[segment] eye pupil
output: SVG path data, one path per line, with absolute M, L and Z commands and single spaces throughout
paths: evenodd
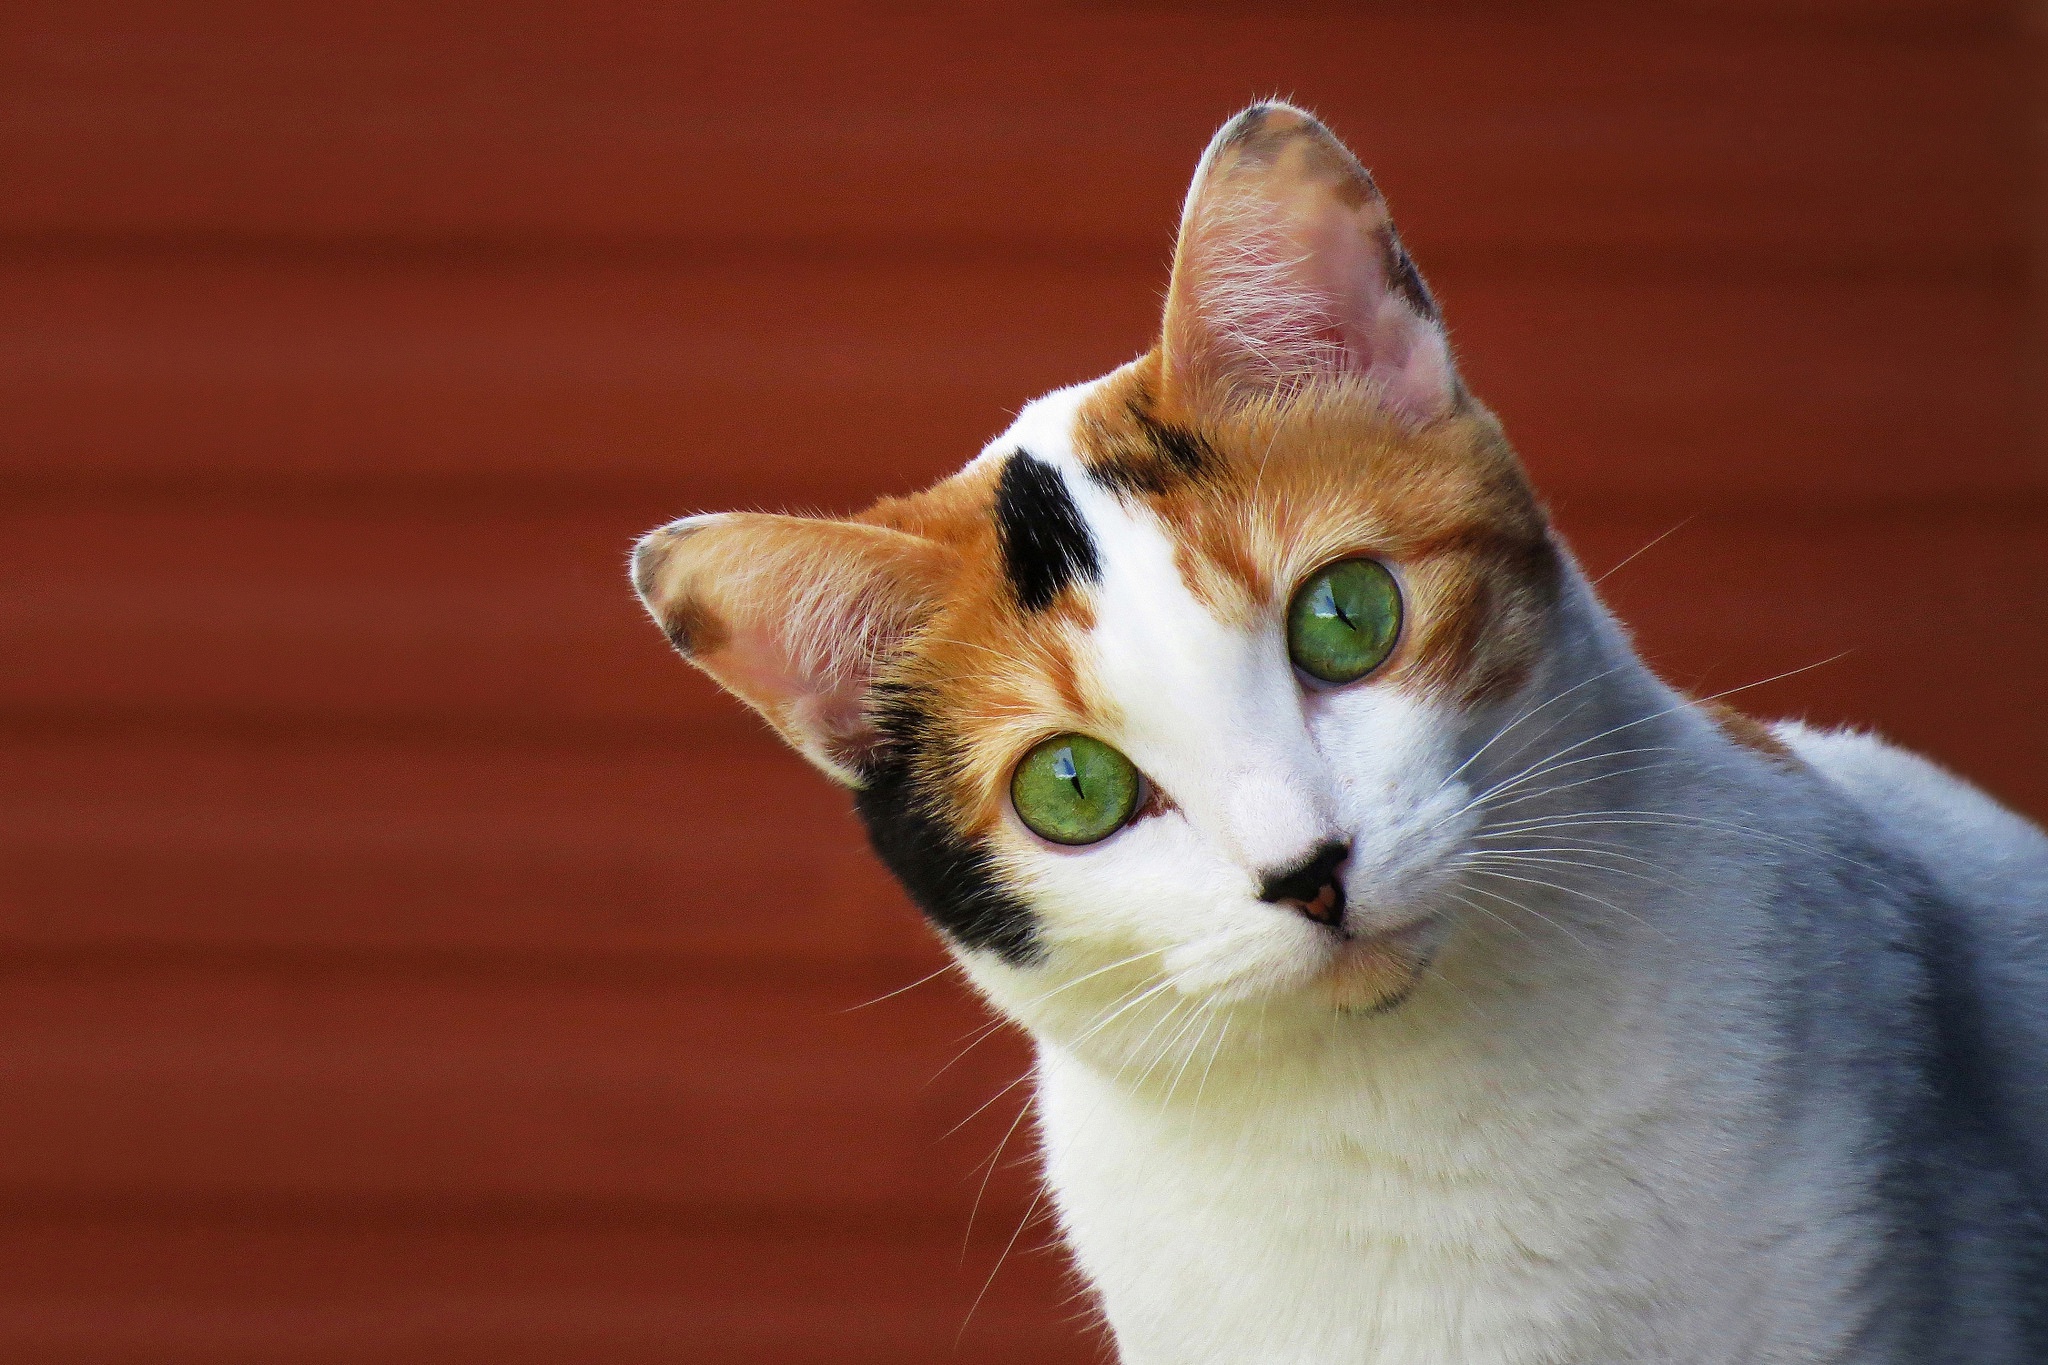
M 1060 844 L 1079 845 L 1100 842 L 1128 822 L 1136 807 L 1142 780 L 1128 758 L 1110 746 L 1083 734 L 1055 736 L 1030 750 L 1014 769 L 1011 782 L 1012 805 L 1025 824 L 1041 837 Z
M 1290 657 L 1303 671 L 1326 682 L 1347 683 L 1361 678 L 1385 661 L 1392 652 L 1400 630 L 1402 605 L 1398 586 L 1388 569 L 1373 559 L 1354 559 L 1331 564 L 1313 574 L 1299 589 L 1289 607 L 1287 626 Z
M 1317 587 L 1312 609 L 1315 615 L 1322 618 L 1342 621 L 1344 625 L 1355 630 L 1356 627 L 1337 600 L 1332 586 L 1326 578 Z

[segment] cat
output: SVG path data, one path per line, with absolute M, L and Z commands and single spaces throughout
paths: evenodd
M 957 475 L 843 521 L 744 513 L 692 516 L 648 534 L 633 553 L 633 585 L 672 643 L 852 794 L 873 845 L 990 1003 L 1031 1035 L 1043 1174 L 1065 1239 L 1127 1365 L 1360 1365 L 1364 1363 L 2048 1361 L 2048 837 L 1960 780 L 1869 735 L 1760 723 L 1674 692 L 1645 668 L 1550 525 L 1496 419 L 1463 386 L 1436 306 L 1367 171 L 1312 115 L 1272 102 L 1244 111 L 1214 137 L 1186 198 L 1158 343 L 1109 376 L 1039 398 Z

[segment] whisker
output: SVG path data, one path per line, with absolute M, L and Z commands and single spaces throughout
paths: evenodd
M 1687 752 L 1674 746 L 1642 746 L 1634 748 L 1603 751 L 1560 762 L 1545 759 L 1494 785 L 1473 798 L 1450 818 L 1489 802 L 1526 782 L 1587 763 L 1653 753 L 1682 753 Z M 1546 793 L 1557 789 L 1545 789 Z
M 1111 971 L 1136 963 L 1156 954 L 1157 949 L 1148 949 L 1095 969 L 1067 981 L 1026 1003 L 1022 1008 L 1035 1008 L 1061 993 Z M 1006 1017 L 1000 1015 L 966 1035 L 973 1041 L 944 1065 L 926 1083 L 927 1087 L 1009 1021 Z
M 1059 986 L 1025 1003 L 1024 1008 L 1034 1008 L 1065 991 L 1116 969 L 1134 964 L 1158 953 L 1158 949 L 1146 949 L 1119 960 L 1094 969 L 1063 983 Z
M 1496 849 L 1467 850 L 1459 855 L 1495 853 L 1510 855 L 1534 853 L 1575 853 L 1613 858 L 1623 861 L 1635 863 L 1674 878 L 1680 875 L 1677 869 L 1621 850 L 1631 847 L 1622 844 L 1558 837 L 1548 844 L 1520 846 L 1506 846 Z
M 1162 1101 L 1162 1106 L 1169 1107 L 1194 1058 L 1199 1052 L 1217 1015 L 1214 1010 L 1198 1009 L 1195 1016 L 1201 1020 L 1201 1028 L 1194 1040 L 1187 1048 Z M 1185 1032 L 1178 1034 L 1169 1046 L 1177 1048 Z
M 1630 919 L 1647 926 L 1650 921 L 1610 901 L 1579 888 L 1560 883 L 1482 868 L 1472 868 L 1471 875 L 1492 877 L 1551 889 L 1565 894 L 1576 895 Z
M 1071 1048 L 1076 1048 L 1088 1041 L 1128 1010 L 1149 1000 L 1166 990 L 1173 988 L 1177 983 L 1176 978 L 1168 977 L 1152 985 L 1134 999 L 1124 1004 L 1107 1017 L 1094 1024 L 1078 1037 L 1067 1045 Z
M 1524 794 L 1489 808 L 1488 815 L 1533 800 L 1543 799 L 1598 782 L 1665 768 L 1684 766 L 1680 760 L 1666 760 L 1660 762 L 1636 765 Z M 1658 750 L 1643 750 L 1639 752 L 1655 752 Z M 1600 755 L 1599 757 L 1611 757 L 1615 755 Z
M 1519 715 L 1495 733 L 1447 775 L 1439 789 L 1458 777 L 1468 766 L 1520 725 L 1557 702 L 1590 685 L 1617 672 L 1621 665 L 1616 665 L 1586 678 Z M 1573 712 L 1565 712 L 1564 716 L 1553 718 L 1552 724 L 1539 734 L 1529 739 L 1540 738 L 1551 731 L 1559 721 Z
M 1778 681 L 1824 666 L 1845 657 L 1849 651 L 1842 651 L 1825 659 L 1697 699 L 1681 699 L 1673 705 L 1619 724 L 1558 751 L 1552 758 L 1560 758 L 1624 730 L 1716 700 Z
M 941 1135 L 939 1141 L 946 1141 L 955 1135 L 1011 1091 L 1029 1079 L 1034 1074 L 1032 1070 L 1027 1070 L 1005 1085 L 966 1116 Z
M 1031 1105 L 1026 1102 L 1020 1109 L 989 1159 L 970 1211 L 961 1247 L 960 1264 L 965 1264 L 979 1208 L 1000 1162 L 1001 1155 L 1008 1142 L 1031 1111 Z
M 1530 915 L 1562 934 L 1590 955 L 1594 952 L 1593 947 L 1558 921 L 1528 905 L 1483 887 L 1464 884 L 1464 889 L 1479 895 L 1486 896 L 1522 913 Z
M 1255 516 L 1264 473 L 1267 464 L 1279 438 L 1280 431 L 1277 427 L 1272 434 L 1256 468 L 1254 486 L 1250 498 L 1245 502 L 1248 515 Z
M 1003 651 L 983 645 L 950 637 L 926 634 L 920 637 L 922 642 L 941 644 L 974 650 L 992 655 L 1008 663 L 1023 663 L 1021 657 L 1014 653 Z
M 956 1351 L 964 1336 L 968 1326 L 1018 1240 L 1030 1223 L 1045 1194 L 1042 1184 L 1034 1194 L 1022 1220 L 999 1256 L 995 1265 L 969 1310 L 956 1337 L 955 1345 Z
M 1658 535 L 1590 581 L 1589 586 L 1596 587 L 1621 569 L 1665 540 L 1690 523 L 1695 518 L 1689 515 Z
M 1467 898 L 1456 890 L 1446 889 L 1445 894 L 1470 909 L 1489 918 L 1516 933 L 1529 943 L 1535 944 L 1539 941 L 1527 929 L 1495 911 Z M 1467 886 L 1462 889 L 1484 894 L 1482 889 Z
M 1151 1073 L 1165 1057 L 1173 1042 L 1193 1021 L 1194 1014 L 1181 1015 L 1181 1011 L 1190 1005 L 1184 1000 L 1170 1001 L 1168 1008 L 1131 1051 L 1131 1055 L 1118 1069 L 1117 1078 L 1120 1083 L 1133 1062 L 1143 1055 L 1160 1029 L 1170 1021 L 1175 1021 L 1176 1027 L 1136 1080 L 1132 1088 L 1140 1088 Z
M 955 963 L 948 961 L 938 969 L 911 983 L 842 1010 L 841 1013 L 851 1013 L 875 1005 L 904 994 L 941 976 L 954 969 Z
M 928 1078 L 924 1084 L 927 1088 L 983 1043 L 998 1033 L 1009 1020 L 999 1015 L 965 1036 L 972 1040 Z
M 1222 1024 L 1215 1044 L 1211 1047 L 1208 1060 L 1203 1069 L 1190 1112 L 1190 1125 L 1191 1129 L 1200 1108 L 1210 1074 L 1228 1038 L 1234 1015 L 1226 1011 L 1221 1014 Z
M 1459 860 L 1466 865 L 1478 867 L 1495 867 L 1529 865 L 1575 868 L 1634 879 L 1662 887 L 1669 887 L 1670 880 L 1627 869 L 1573 859 L 1529 855 L 1505 852 L 1463 858 Z
M 1508 822 L 1473 835 L 1473 839 L 1511 837 L 1539 830 L 1580 827 L 1657 826 L 1683 830 L 1705 828 L 1721 829 L 1782 845 L 1794 850 L 1840 861 L 1873 872 L 1882 871 L 1869 864 L 1830 849 L 1750 826 L 1686 813 L 1619 809 L 1585 812 L 1557 813 Z M 1632 818 L 1598 818 L 1594 817 L 1636 817 Z

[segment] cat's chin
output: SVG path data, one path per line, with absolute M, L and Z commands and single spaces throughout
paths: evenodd
M 1339 1012 L 1350 1014 L 1377 1014 L 1400 1007 L 1414 992 L 1442 943 L 1443 930 L 1439 920 L 1426 918 L 1390 931 L 1353 937 L 1337 949 L 1310 989 L 1315 997 Z

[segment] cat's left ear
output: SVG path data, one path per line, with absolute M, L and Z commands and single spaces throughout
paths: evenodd
M 881 740 L 870 704 L 876 679 L 934 610 L 953 569 L 952 552 L 928 539 L 878 526 L 792 516 L 736 513 L 691 517 L 650 533 L 635 549 L 632 562 L 633 587 L 681 654 L 761 714 L 792 746 L 835 780 L 856 788 Z
M 1218 133 L 1203 156 L 1184 207 L 1162 337 L 1165 384 L 1186 402 L 1231 401 L 1342 376 L 1365 378 L 1382 406 L 1406 420 L 1424 422 L 1454 410 L 1464 398 L 1435 302 L 1397 236 L 1385 201 L 1365 168 L 1327 128 L 1305 112 L 1283 104 L 1261 104 L 1242 112 Z

